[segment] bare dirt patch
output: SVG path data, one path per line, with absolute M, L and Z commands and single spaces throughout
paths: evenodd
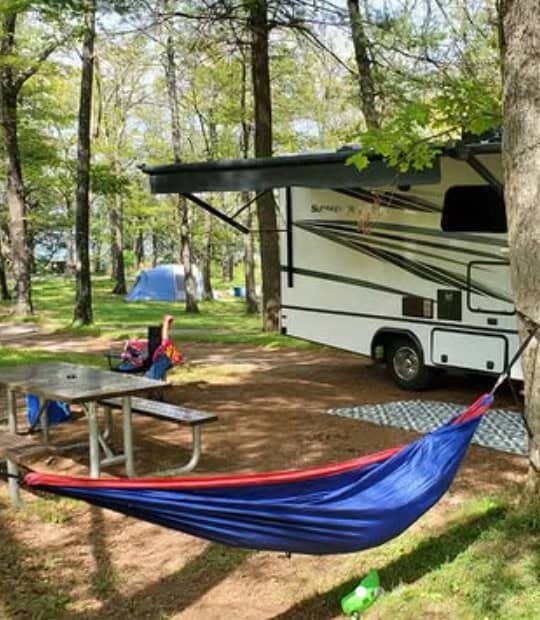
M 90 619 L 115 618 L 189 619 L 235 617 L 242 619 L 282 618 L 288 619 L 340 617 L 338 603 L 330 614 L 321 594 L 369 568 L 358 564 L 358 556 L 287 557 L 282 554 L 228 549 L 96 508 L 52 504 L 52 516 L 30 509 L 24 519 L 9 509 L 0 513 L 4 527 L 0 529 L 0 563 L 4 568 L 0 582 L 0 610 L 7 609 L 6 618 L 33 617 L 16 611 L 9 602 L 14 587 L 20 600 L 47 601 L 53 611 L 40 617 Z M 331 407 L 423 397 L 392 386 L 383 369 L 358 356 L 332 351 L 270 350 L 251 347 L 187 344 L 182 347 L 189 363 L 171 375 L 175 385 L 166 389 L 165 400 L 218 413 L 220 421 L 205 428 L 203 435 L 203 456 L 197 473 L 251 472 L 295 468 L 339 461 L 407 442 L 417 434 L 324 414 Z M 441 528 L 466 498 L 481 494 L 510 492 L 524 478 L 526 459 L 472 446 L 458 477 L 446 497 L 414 526 L 419 531 Z M 187 432 L 145 417 L 135 420 L 136 464 L 142 474 L 186 459 Z M 470 377 L 449 377 L 424 397 L 468 404 L 492 386 L 486 380 Z M 87 453 L 82 452 L 72 457 L 34 463 L 35 468 L 86 474 Z M 85 434 L 83 419 L 70 426 L 69 434 Z M 512 405 L 509 393 L 502 393 L 497 406 Z M 385 547 L 368 560 L 384 562 Z M 57 431 L 60 436 L 68 432 L 66 428 Z

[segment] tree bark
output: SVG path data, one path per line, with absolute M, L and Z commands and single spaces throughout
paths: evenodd
M 144 243 L 144 236 L 142 228 L 140 228 L 137 233 L 135 241 L 135 246 L 134 251 L 136 262 L 136 266 L 138 270 L 144 262 L 145 258 Z
M 372 69 L 373 65 L 371 57 L 369 41 L 366 34 L 359 6 L 359 0 L 347 0 L 353 45 L 358 71 L 358 78 L 361 107 L 365 120 L 368 129 L 379 127 L 380 122 L 376 104 L 376 92 Z
M 193 271 L 192 252 L 191 217 L 191 209 L 185 198 L 179 195 L 177 206 L 180 222 L 180 254 L 184 272 L 185 304 L 185 311 L 189 313 L 199 313 L 196 294 L 196 284 Z M 181 162 L 181 138 L 179 104 L 177 86 L 177 67 L 174 40 L 170 31 L 166 38 L 165 47 L 164 66 L 171 122 L 171 132 L 174 160 L 176 164 Z M 171 12 L 169 0 L 164 0 L 163 4 L 165 12 Z
M 538 211 L 540 199 L 540 5 L 537 0 L 509 0 L 501 3 L 504 34 L 503 58 L 504 106 L 503 158 L 505 181 L 505 196 L 509 228 L 510 259 L 515 303 L 518 310 L 540 324 L 540 235 L 540 219 Z M 540 496 L 540 331 L 527 350 L 522 362 L 524 376 L 526 417 L 532 433 L 529 457 L 530 466 L 526 492 L 530 498 Z
M 74 313 L 74 322 L 82 325 L 91 324 L 93 320 L 89 246 L 89 225 L 90 205 L 89 200 L 90 178 L 91 148 L 90 139 L 94 57 L 95 25 L 96 4 L 94 0 L 85 0 L 85 25 L 83 39 L 81 84 L 80 91 L 77 157 L 78 161 L 75 224 L 76 258 L 76 295 Z
M 209 213 L 205 213 L 204 218 L 204 236 L 202 262 L 202 276 L 203 290 L 202 299 L 208 301 L 212 301 L 214 297 L 212 285 L 211 271 L 212 249 L 212 215 Z
M 152 252 L 152 266 L 155 267 L 157 266 L 159 253 L 159 241 L 157 236 L 155 232 L 152 232 L 151 238 Z
M 0 300 L 7 301 L 11 299 L 11 297 L 8 286 L 6 273 L 2 239 L 2 232 L 0 229 Z
M 267 0 L 253 0 L 249 7 L 249 23 L 251 34 L 251 62 L 254 103 L 255 132 L 254 143 L 256 157 L 270 157 L 272 153 L 272 109 L 269 60 L 269 32 Z M 277 229 L 276 206 L 272 194 L 268 192 L 257 198 L 257 211 L 260 239 L 262 282 L 262 314 L 264 331 L 277 331 L 279 324 L 279 313 L 281 304 L 279 243 Z
M 247 314 L 254 314 L 259 311 L 256 290 L 255 265 L 255 250 L 254 237 L 250 231 L 243 238 L 244 247 L 245 297 L 246 310 Z M 249 157 L 251 126 L 248 120 L 247 109 L 247 83 L 248 81 L 247 64 L 243 48 L 240 49 L 242 58 L 241 71 L 241 95 L 240 99 L 241 117 L 241 144 L 242 154 L 245 160 Z M 251 204 L 247 211 L 245 224 L 248 230 L 251 231 L 253 217 Z M 249 192 L 242 192 L 241 195 L 242 204 L 246 204 L 250 200 L 250 196 Z
M 14 283 L 15 304 L 14 311 L 16 315 L 25 316 L 32 314 L 31 283 L 31 264 L 27 230 L 27 207 L 25 200 L 23 177 L 21 168 L 18 135 L 17 102 L 20 89 L 22 85 L 14 76 L 13 64 L 9 61 L 1 63 L 0 74 L 0 115 L 7 168 L 6 196 L 8 208 Z M 0 49 L 1 57 L 8 58 L 15 54 L 16 13 L 8 13 L 3 16 Z
M 112 276 L 114 281 L 113 294 L 124 295 L 127 293 L 124 261 L 124 237 L 123 210 L 122 197 L 116 193 L 113 197 L 113 206 L 110 211 L 111 237 L 111 250 Z
M 245 278 L 245 296 L 246 310 L 247 314 L 255 314 L 259 312 L 256 290 L 255 263 L 255 254 L 254 239 L 252 234 L 249 233 L 244 236 L 244 256 Z M 245 223 L 246 227 L 251 231 L 252 221 L 252 210 L 251 205 L 248 208 Z M 249 192 L 242 192 L 242 200 L 244 204 L 249 200 Z
M 224 281 L 232 282 L 234 279 L 234 263 L 233 248 L 230 243 L 225 243 L 223 246 L 223 251 L 221 264 L 222 268 L 222 277 Z

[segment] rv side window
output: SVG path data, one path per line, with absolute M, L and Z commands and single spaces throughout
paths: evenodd
M 464 186 L 454 186 L 448 189 L 445 195 L 441 223 L 442 230 L 449 232 L 481 232 L 502 233 L 507 232 L 507 225 L 504 201 L 503 197 L 489 185 L 468 185 Z

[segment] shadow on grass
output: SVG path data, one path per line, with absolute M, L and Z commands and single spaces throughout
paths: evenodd
M 55 558 L 47 554 L 38 553 L 36 549 L 21 543 L 14 537 L 8 520 L 0 512 L 0 617 L 4 620 L 26 619 L 53 620 L 59 620 L 66 617 L 66 607 L 69 601 L 69 593 L 62 588 L 70 586 L 61 583 L 61 579 L 47 579 L 54 564 Z
M 489 528 L 502 524 L 506 513 L 505 509 L 497 507 L 480 516 L 468 519 L 437 536 L 423 541 L 414 549 L 379 569 L 381 583 L 386 591 L 390 591 L 401 584 L 411 584 L 430 572 L 435 570 L 444 564 L 452 561 L 478 539 L 482 532 Z M 361 575 L 359 575 L 327 591 L 300 602 L 291 608 L 275 617 L 273 620 L 294 620 L 323 619 L 335 616 L 340 607 L 340 599 L 357 585 Z
M 97 620 L 104 618 L 133 618 L 158 619 L 179 613 L 194 603 L 222 581 L 239 566 L 253 552 L 246 550 L 225 547 L 217 544 L 209 544 L 200 554 L 185 565 L 182 569 L 127 596 L 120 596 L 116 593 L 112 593 L 99 609 L 92 613 L 85 612 L 84 620 Z M 82 620 L 82 615 L 71 615 L 70 620 Z
M 236 570 L 252 552 L 210 544 L 180 570 L 127 595 L 120 592 L 117 572 L 111 558 L 105 534 L 105 526 L 102 509 L 92 508 L 91 519 L 92 523 L 89 537 L 96 563 L 96 570 L 90 577 L 91 591 L 101 602 L 99 609 L 79 611 L 69 610 L 69 605 L 73 602 L 69 584 L 62 576 L 59 563 L 56 571 L 56 563 L 60 558 L 17 541 L 7 518 L 12 509 L 3 515 L 1 509 L 6 508 L 6 504 L 0 504 L 0 619 L 7 620 L 98 620 L 105 618 L 143 618 L 156 620 L 176 614 L 187 608 Z

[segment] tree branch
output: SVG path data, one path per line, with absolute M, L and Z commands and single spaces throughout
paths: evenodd
M 73 35 L 73 31 L 72 31 L 60 40 L 55 40 L 45 47 L 31 65 L 19 75 L 14 82 L 14 87 L 18 93 L 26 81 L 36 74 L 42 65 L 56 49 L 68 41 Z

